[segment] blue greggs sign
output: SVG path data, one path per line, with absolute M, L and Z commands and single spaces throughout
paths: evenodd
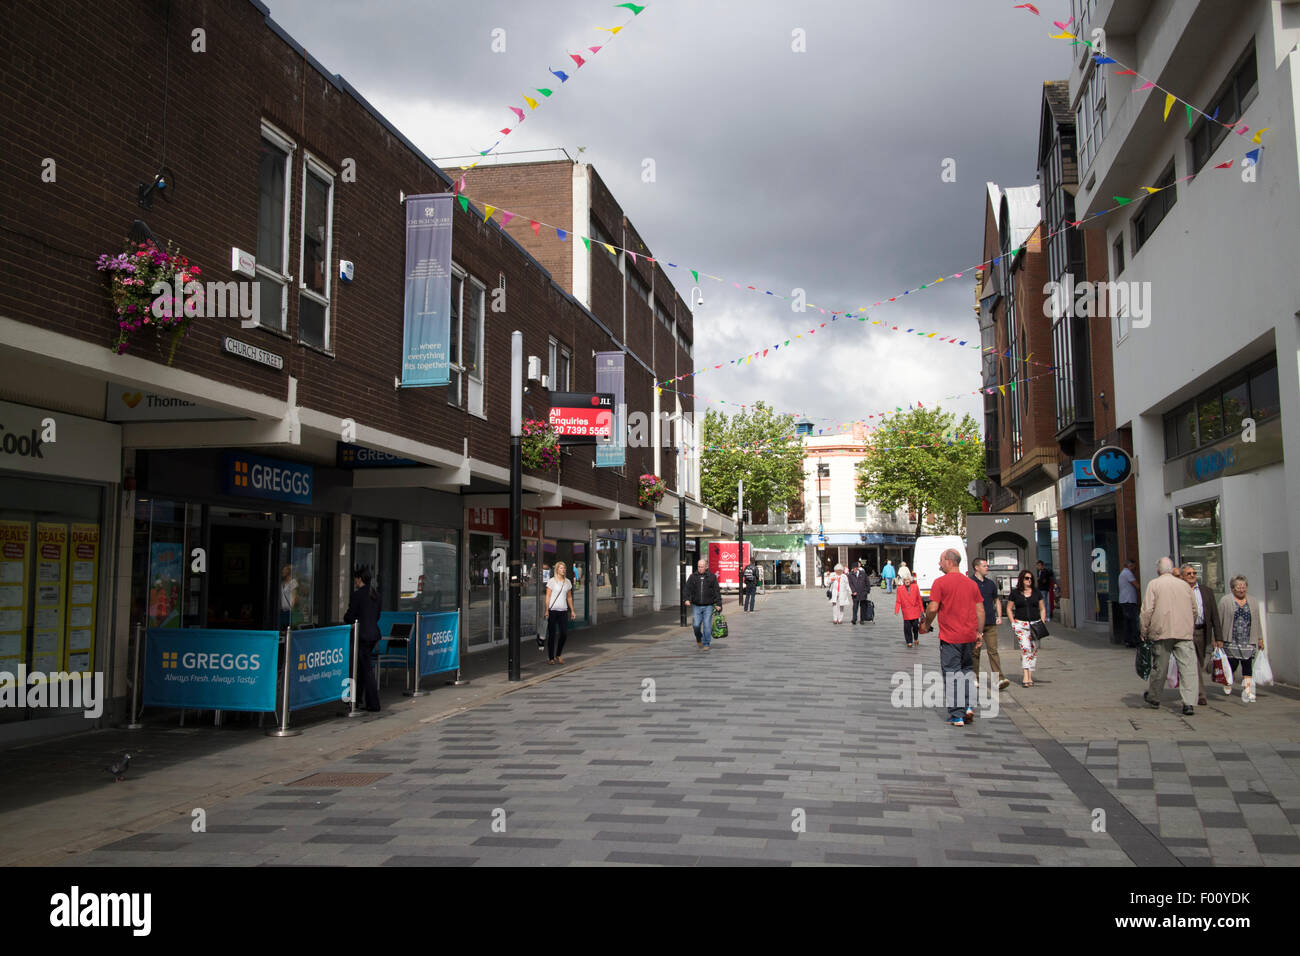
M 189 629 L 148 629 L 145 650 L 144 706 L 154 707 L 269 712 L 276 709 L 277 671 L 279 637 L 276 631 Z
M 459 663 L 459 611 L 421 614 L 419 647 L 420 659 L 419 672 L 421 676 L 458 669 Z
M 223 470 L 223 486 L 225 493 L 234 496 L 308 504 L 312 503 L 313 467 L 309 465 L 261 457 L 240 452 L 227 452 L 224 457 Z

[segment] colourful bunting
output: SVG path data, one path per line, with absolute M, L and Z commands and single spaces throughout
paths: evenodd
M 569 78 L 567 74 L 562 71 L 553 70 L 548 67 L 548 71 L 559 78 L 562 84 Z

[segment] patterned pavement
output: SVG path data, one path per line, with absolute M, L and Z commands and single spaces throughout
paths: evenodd
M 70 865 L 503 865 L 634 864 L 1097 865 L 1300 864 L 1300 745 L 1185 740 L 1057 742 L 1005 693 L 999 715 L 954 729 L 937 707 L 892 707 L 892 674 L 937 670 L 937 640 L 926 635 L 919 650 L 906 650 L 891 604 L 877 591 L 877 623 L 833 626 L 821 591 L 795 591 L 763 596 L 754 615 L 727 605 L 732 634 L 707 653 L 697 650 L 689 631 L 492 700 L 324 768 L 329 773 L 372 775 L 310 785 L 295 781 L 217 803 L 208 814 L 206 832 L 192 833 L 188 817 L 67 859 Z M 654 702 L 643 699 L 647 678 L 654 681 Z

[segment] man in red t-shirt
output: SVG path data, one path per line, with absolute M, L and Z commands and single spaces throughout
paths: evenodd
M 920 629 L 922 633 L 928 632 L 933 621 L 938 617 L 941 670 L 944 676 L 946 702 L 949 712 L 949 722 L 955 726 L 962 726 L 975 718 L 974 705 L 976 694 L 973 651 L 982 644 L 981 635 L 984 623 L 983 599 L 977 584 L 960 572 L 961 554 L 953 549 L 947 549 L 941 555 L 939 565 L 943 575 L 931 586 L 929 603 Z

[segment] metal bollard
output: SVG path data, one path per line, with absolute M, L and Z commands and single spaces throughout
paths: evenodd
M 301 735 L 301 729 L 289 729 L 289 688 L 290 672 L 292 664 L 292 647 L 291 642 L 292 628 L 287 626 L 285 637 L 285 654 L 284 681 L 282 695 L 282 713 L 280 727 L 266 731 L 267 736 L 280 737 L 287 737 Z
M 414 698 L 425 696 L 430 692 L 420 689 L 420 663 L 421 649 L 420 612 L 416 611 L 414 630 L 411 640 L 412 642 L 407 649 L 413 648 L 414 652 L 413 675 L 413 681 L 410 691 L 405 695 Z M 411 674 L 411 665 L 408 663 L 408 674 Z
M 357 709 L 357 666 L 359 650 L 359 622 L 354 621 L 352 627 L 353 642 L 352 646 L 351 698 L 349 711 L 344 715 L 349 718 L 364 716 L 362 711 Z
M 124 728 L 132 730 L 142 729 L 143 725 L 139 720 L 138 705 L 140 678 L 139 666 L 141 651 L 141 644 L 144 638 L 143 623 L 137 622 L 136 639 L 133 657 L 133 668 L 132 695 L 130 721 Z

